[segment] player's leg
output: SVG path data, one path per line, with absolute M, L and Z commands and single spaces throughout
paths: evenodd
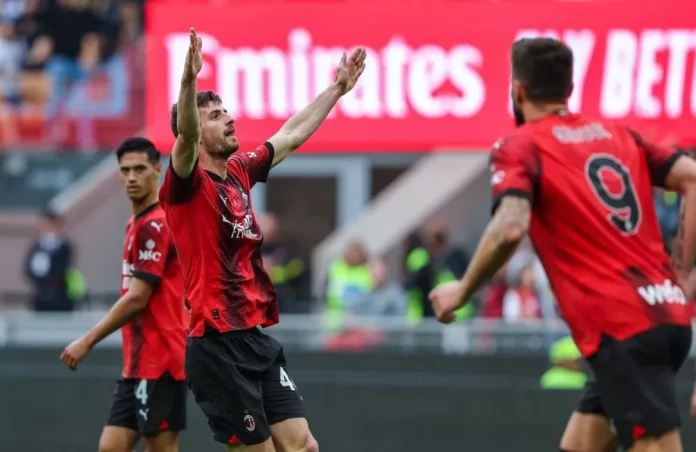
M 583 394 L 577 410 L 572 413 L 561 440 L 560 450 L 564 452 L 616 452 L 618 448 L 618 442 L 604 411 L 601 401 L 601 396 L 594 380 L 588 380 L 585 386 Z
M 305 417 L 304 404 L 296 385 L 286 370 L 286 362 L 282 348 L 276 343 L 280 350 L 273 364 L 266 373 L 262 382 L 262 391 L 264 403 L 264 410 L 271 428 L 271 433 L 275 447 L 278 452 L 317 452 L 319 448 L 318 444 L 310 432 L 308 422 Z M 269 340 L 276 341 L 270 337 Z
M 189 339 L 186 352 L 186 371 L 189 387 L 193 393 L 197 403 L 207 418 L 215 441 L 225 445 L 229 451 L 260 452 L 274 452 L 269 425 L 265 415 L 260 380 L 270 363 L 257 354 L 255 340 L 251 332 L 234 332 Z
M 691 328 L 663 325 L 620 342 L 605 336 L 597 354 L 590 359 L 602 398 L 602 403 L 614 421 L 618 439 L 624 449 L 634 452 L 682 452 L 682 447 L 679 435 L 680 419 L 676 397 L 675 382 L 676 373 L 687 355 L 691 342 Z
M 99 442 L 98 448 L 99 452 L 132 452 L 139 438 L 137 427 L 137 421 L 135 413 L 134 384 L 134 380 L 121 380 L 117 382 L 113 396 L 113 400 L 107 424 L 103 430 Z
M 135 390 L 138 425 L 139 432 L 143 435 L 144 448 L 146 452 L 178 452 L 178 433 L 186 428 L 186 405 L 187 389 L 184 381 L 175 381 L 168 373 L 158 380 L 140 380 Z

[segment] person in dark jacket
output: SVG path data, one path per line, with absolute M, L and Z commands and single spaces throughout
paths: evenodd
M 69 275 L 73 258 L 73 247 L 62 231 L 63 222 L 61 216 L 50 210 L 45 210 L 42 215 L 40 227 L 40 233 L 29 249 L 25 259 L 25 276 L 32 286 L 33 292 L 32 302 L 34 311 L 72 311 L 74 306 L 73 302 L 69 294 Z

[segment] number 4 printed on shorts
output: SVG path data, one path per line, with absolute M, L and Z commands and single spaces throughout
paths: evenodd
M 148 396 L 147 387 L 147 380 L 143 379 L 138 383 L 135 392 L 135 396 L 140 402 L 143 406 L 147 405 Z
M 280 382 L 281 386 L 286 387 L 293 391 L 297 390 L 296 389 L 296 386 L 283 367 L 280 367 Z

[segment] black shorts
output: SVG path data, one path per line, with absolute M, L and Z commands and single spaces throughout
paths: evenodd
M 206 416 L 215 440 L 224 444 L 237 443 L 250 445 L 262 443 L 270 437 L 270 425 L 292 418 L 305 418 L 304 405 L 295 385 L 285 369 L 286 363 L 282 346 L 274 339 L 256 329 L 223 333 L 208 333 L 202 337 L 189 337 L 186 351 L 186 370 L 189 387 L 195 396 L 196 401 Z
M 187 390 L 185 381 L 174 380 L 170 375 L 166 374 L 158 380 L 132 379 L 123 379 L 118 381 L 114 393 L 113 401 L 107 425 L 125 427 L 136 431 L 145 436 L 154 436 L 163 431 L 180 431 L 186 429 L 186 406 Z
M 655 436 L 680 427 L 680 417 L 676 397 L 675 378 L 690 350 L 692 337 L 691 326 L 663 325 L 622 341 L 618 341 L 606 335 L 601 340 L 598 351 L 588 359 L 595 377 L 587 382 L 578 410 L 582 413 L 599 414 L 612 420 L 620 444 L 628 451 L 635 440 L 645 435 Z

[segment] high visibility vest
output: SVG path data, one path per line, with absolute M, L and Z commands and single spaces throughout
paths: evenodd
M 551 390 L 555 389 L 566 390 L 576 390 L 583 389 L 587 380 L 587 375 L 580 371 L 575 371 L 558 366 L 554 366 L 542 375 L 540 383 L 542 388 Z
M 372 291 L 374 287 L 374 283 L 371 271 L 367 265 L 351 266 L 347 264 L 344 260 L 340 259 L 333 262 L 330 266 L 327 279 L 327 311 L 329 326 L 330 330 L 335 330 L 340 329 L 343 323 L 343 318 L 346 307 L 344 297 L 354 291 L 358 293 L 368 293 Z
M 421 322 L 424 314 L 423 301 L 425 295 L 418 288 L 410 288 L 408 291 L 408 304 L 407 315 L 409 323 L 413 324 L 417 324 Z M 412 272 L 417 272 L 429 264 L 431 259 L 430 254 L 425 248 L 419 247 L 412 250 L 407 257 L 406 264 L 408 270 Z M 434 287 L 444 283 L 457 280 L 457 277 L 447 268 L 436 268 L 435 275 Z M 455 311 L 456 320 L 464 320 L 470 318 L 473 313 L 473 306 L 469 304 Z

